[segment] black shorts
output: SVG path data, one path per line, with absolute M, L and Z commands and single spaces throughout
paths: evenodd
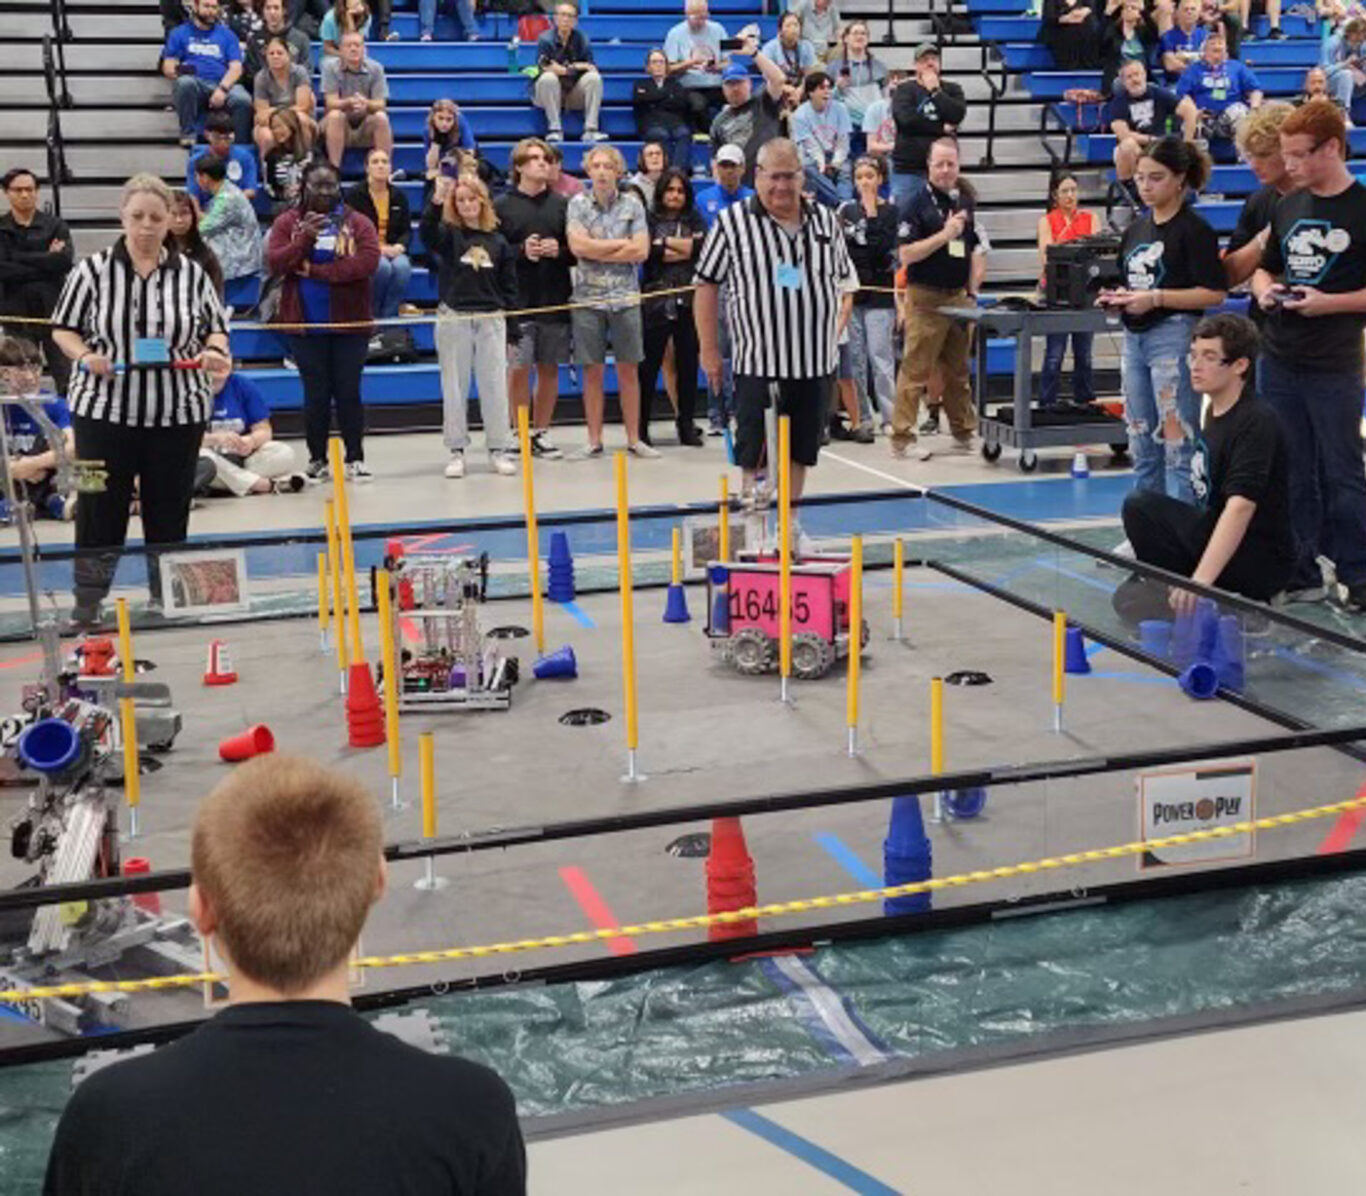
M 774 381 L 758 377 L 737 375 L 734 380 L 736 423 L 735 451 L 737 462 L 742 468 L 752 470 L 765 462 L 765 413 L 769 406 L 770 386 L 778 387 L 778 414 L 791 416 L 790 437 L 791 458 L 794 463 L 810 467 L 817 463 L 821 433 L 827 421 L 834 383 L 834 375 L 808 379 Z

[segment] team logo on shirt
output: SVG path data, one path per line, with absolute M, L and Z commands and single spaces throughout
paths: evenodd
M 477 270 L 494 268 L 491 258 L 484 246 L 480 245 L 474 245 L 469 247 L 460 259 L 461 263 Z
M 1190 472 L 1193 494 L 1199 504 L 1204 505 L 1209 501 L 1210 489 L 1208 451 L 1203 439 L 1197 439 L 1190 463 Z
M 1302 284 L 1315 285 L 1321 282 L 1339 255 L 1345 252 L 1351 245 L 1351 236 L 1347 230 L 1338 228 L 1326 220 L 1303 219 L 1295 223 L 1283 241 L 1287 280 Z
M 1129 104 L 1130 123 L 1133 128 L 1144 132 L 1151 127 L 1155 116 L 1155 101 L 1150 98 L 1138 101 L 1131 100 Z
M 1151 290 L 1160 286 L 1165 275 L 1165 264 L 1164 260 L 1165 246 L 1163 242 L 1157 241 L 1138 246 L 1125 258 L 1125 268 L 1129 290 Z

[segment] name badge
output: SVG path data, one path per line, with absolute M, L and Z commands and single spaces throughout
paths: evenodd
M 170 353 L 168 344 L 165 338 L 147 337 L 142 337 L 134 339 L 133 350 L 133 363 L 140 365 L 163 365 L 170 363 Z
M 334 233 L 325 233 L 318 236 L 315 240 L 315 249 L 325 252 L 335 252 L 337 245 L 337 235 Z
M 801 289 L 803 280 L 802 271 L 796 266 L 784 263 L 777 266 L 776 271 L 776 283 L 781 288 L 796 291 Z
M 1227 99 L 1227 89 L 1223 86 L 1218 86 L 1213 89 L 1212 96 L 1214 100 L 1222 102 Z
M 961 258 L 965 256 L 966 252 L 965 240 L 957 239 L 947 243 L 948 252 L 951 257 Z

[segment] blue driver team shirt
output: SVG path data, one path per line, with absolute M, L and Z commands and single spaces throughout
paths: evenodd
M 224 25 L 216 24 L 211 30 L 203 30 L 188 21 L 169 33 L 163 51 L 163 57 L 194 66 L 197 77 L 213 84 L 220 82 L 232 62 L 240 62 L 242 57 L 240 42 L 234 33 Z
M 50 446 L 43 428 L 27 411 L 14 405 L 6 404 L 3 408 L 4 417 L 11 456 L 35 456 L 47 451 Z M 71 427 L 71 417 L 66 399 L 44 390 L 37 396 L 46 415 L 60 431 Z
M 1261 90 L 1261 86 L 1254 72 L 1238 60 L 1231 59 L 1216 68 L 1202 61 L 1189 66 L 1179 80 L 1176 90 L 1177 97 L 1191 96 L 1198 110 L 1220 114 L 1232 104 L 1246 101 L 1252 92 Z
M 257 424 L 270 418 L 269 407 L 258 387 L 239 373 L 233 373 L 224 387 L 215 397 L 208 430 L 215 432 L 230 432 L 241 435 Z
M 309 277 L 299 276 L 299 294 L 305 323 L 331 323 L 331 288 L 328 283 Z M 342 232 L 342 214 L 340 209 L 329 216 L 327 223 L 316 237 L 309 261 L 314 266 L 335 261 L 338 239 Z

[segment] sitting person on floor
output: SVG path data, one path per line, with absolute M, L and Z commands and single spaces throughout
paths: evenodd
M 45 429 L 23 407 L 7 403 L 2 407 L 9 454 L 7 464 L 17 497 L 30 503 L 36 516 L 68 521 L 74 517 L 75 494 L 61 492 L 56 485 L 57 454 L 50 446 Z M 39 389 L 43 358 L 36 343 L 26 338 L 5 335 L 0 340 L 0 393 L 17 396 L 30 396 L 42 404 L 43 411 L 55 427 L 60 430 L 68 457 L 74 457 L 74 440 L 69 409 L 64 398 Z M 0 499 L 6 518 L 10 515 L 7 499 Z
M 274 439 L 269 409 L 260 389 L 239 371 L 215 382 L 214 405 L 196 466 L 195 493 L 201 495 L 230 494 L 237 497 L 253 494 L 299 492 L 307 484 L 304 475 L 298 471 L 294 447 Z
M 1195 505 L 1152 490 L 1135 490 L 1126 498 L 1122 512 L 1125 533 L 1138 561 L 1192 578 L 1197 583 L 1265 601 L 1286 588 L 1296 557 L 1290 514 L 1287 452 L 1278 416 L 1256 393 L 1254 368 L 1259 339 L 1255 325 L 1243 316 L 1221 314 L 1203 319 L 1194 330 L 1188 355 L 1193 388 L 1208 397 L 1209 403 L 1191 465 Z M 1116 592 L 1114 603 L 1121 616 L 1132 621 L 1192 612 L 1198 596 L 1187 589 L 1156 587 L 1144 578 L 1132 577 Z

